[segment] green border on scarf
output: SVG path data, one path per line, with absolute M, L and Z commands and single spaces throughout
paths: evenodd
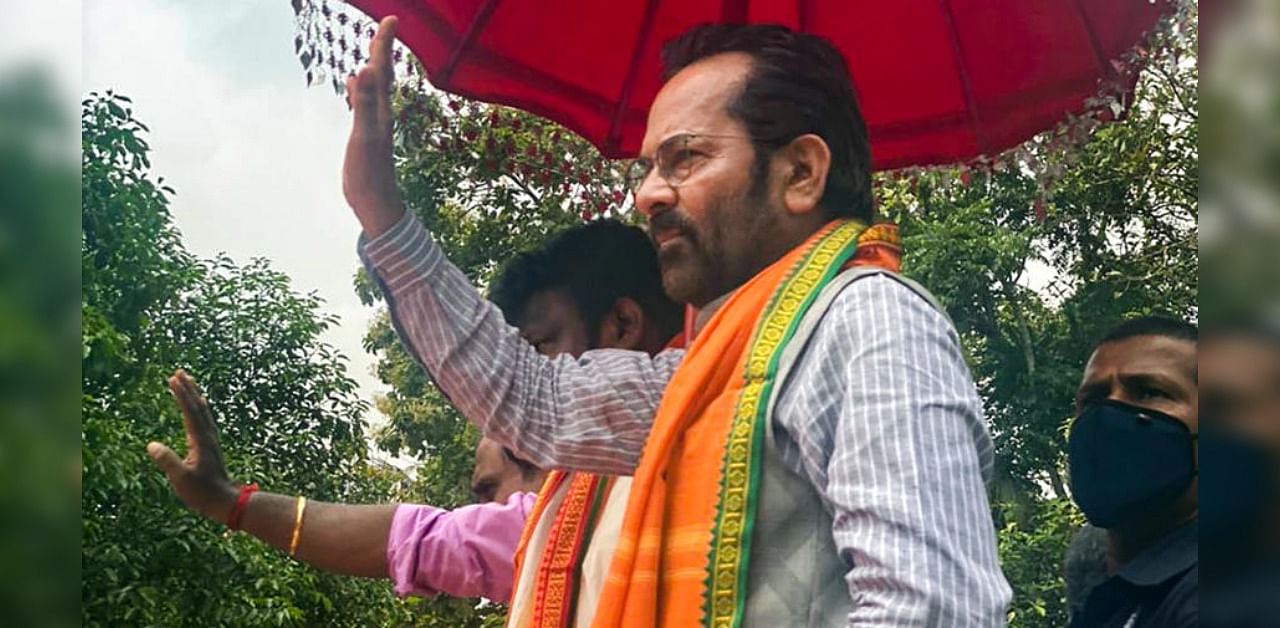
M 811 245 L 810 250 L 791 268 L 759 318 L 747 351 L 746 365 L 742 376 L 745 384 L 736 404 L 721 471 L 716 523 L 712 529 L 712 542 L 709 554 L 709 572 L 705 582 L 703 622 L 705 626 L 739 628 L 745 611 L 748 566 L 757 504 L 765 422 L 780 358 L 810 305 L 856 250 L 858 237 L 867 227 L 855 221 L 844 221 Z

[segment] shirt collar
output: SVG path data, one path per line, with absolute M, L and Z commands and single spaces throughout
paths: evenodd
M 1198 521 L 1193 520 L 1167 534 L 1153 545 L 1122 567 L 1115 575 L 1135 585 L 1144 587 L 1158 585 L 1184 572 L 1198 563 Z

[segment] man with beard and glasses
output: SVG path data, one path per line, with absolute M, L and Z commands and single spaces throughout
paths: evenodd
M 358 250 L 385 294 L 402 339 L 455 406 L 486 434 L 539 466 L 634 476 L 621 531 L 592 626 L 712 625 L 1003 626 L 1010 590 L 999 569 L 986 487 L 994 456 L 982 408 L 954 326 L 926 290 L 899 275 L 897 233 L 872 221 L 869 145 L 843 57 L 827 40 L 778 26 L 721 24 L 694 28 L 664 47 L 665 82 L 650 109 L 643 149 L 627 175 L 637 209 L 648 221 L 668 295 L 699 310 L 699 329 L 688 349 L 659 352 L 599 350 L 549 360 L 523 339 L 478 294 L 400 201 L 392 157 L 391 48 L 397 20 L 384 18 L 372 43 L 369 63 L 347 82 L 355 115 L 344 167 L 344 192 L 364 230 Z
M 1190 627 L 1198 625 L 1198 507 L 1196 441 L 1198 431 L 1197 328 L 1189 323 L 1162 317 L 1143 317 L 1126 322 L 1106 335 L 1090 356 L 1076 395 L 1077 416 L 1070 429 L 1068 456 L 1072 497 L 1092 525 L 1106 530 L 1109 579 L 1092 589 L 1081 611 L 1073 615 L 1071 626 L 1094 628 Z
M 504 460 L 511 455 L 491 439 L 480 441 L 472 491 L 483 503 L 450 510 L 415 504 L 358 505 L 306 502 L 294 496 L 257 492 L 255 486 L 237 488 L 223 466 L 212 413 L 190 377 L 180 372 L 169 381 L 186 420 L 190 448 L 185 461 L 157 442 L 147 448 L 185 505 L 206 517 L 244 531 L 319 568 L 338 574 L 390 578 L 398 595 L 483 597 L 498 601 L 510 600 L 514 582 L 520 600 L 512 610 L 539 608 L 525 598 L 546 579 L 564 577 L 579 601 L 569 612 L 590 615 L 600 591 L 626 499 L 629 479 L 552 471 L 543 500 L 535 501 L 542 472 L 524 462 Z M 682 309 L 663 294 L 656 255 L 644 231 L 613 221 L 597 221 L 562 232 L 538 250 L 519 255 L 506 266 L 494 282 L 490 296 L 518 332 L 546 356 L 578 356 L 589 349 L 610 348 L 658 353 L 681 328 Z M 579 548 L 578 560 L 562 566 L 556 553 L 564 544 Z M 556 532 L 520 540 L 528 519 L 530 532 L 551 526 Z M 520 546 L 526 573 L 517 577 L 514 563 Z M 569 499 L 584 491 L 588 496 L 581 504 Z

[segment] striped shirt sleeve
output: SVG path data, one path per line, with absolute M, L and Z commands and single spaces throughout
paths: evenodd
M 561 468 L 620 475 L 633 473 L 667 382 L 684 355 L 682 350 L 668 350 L 652 357 L 640 351 L 592 350 L 576 359 L 566 355 L 550 358 L 540 355 L 504 319 L 499 309 L 481 296 L 459 268 L 450 263 L 419 220 L 408 212 L 394 227 L 370 241 L 362 237 L 358 249 L 368 271 L 383 290 L 395 328 L 410 351 L 456 408 L 490 437 L 541 468 Z

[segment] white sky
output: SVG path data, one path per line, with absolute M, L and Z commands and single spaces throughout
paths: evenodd
M 0 77 L 8 77 L 10 73 L 35 66 L 42 68 L 60 94 L 67 120 L 79 121 L 79 101 L 78 88 L 81 78 L 81 43 L 78 37 L 57 36 L 61 33 L 78 34 L 81 29 L 81 11 L 79 2 L 72 0 L 49 0 L 42 2 L 27 0 L 0 0 Z M 79 161 L 80 148 L 78 132 L 67 138 L 72 144 L 74 160 Z
M 372 357 L 364 352 L 360 341 L 375 311 L 360 304 L 351 285 L 358 262 L 354 246 L 360 229 L 342 197 L 340 171 L 350 117 L 343 100 L 327 87 L 306 88 L 302 69 L 293 53 L 294 21 L 288 0 L 230 0 L 215 2 L 181 2 L 174 0 L 93 0 L 83 4 L 83 77 L 80 94 L 112 89 L 133 99 L 135 117 L 149 126 L 153 170 L 177 191 L 171 208 L 188 250 L 205 258 L 224 251 L 243 264 L 253 257 L 265 257 L 290 277 L 297 292 L 317 291 L 340 321 L 325 337 L 351 359 L 349 375 L 358 381 L 367 400 L 383 388 L 371 373 Z

